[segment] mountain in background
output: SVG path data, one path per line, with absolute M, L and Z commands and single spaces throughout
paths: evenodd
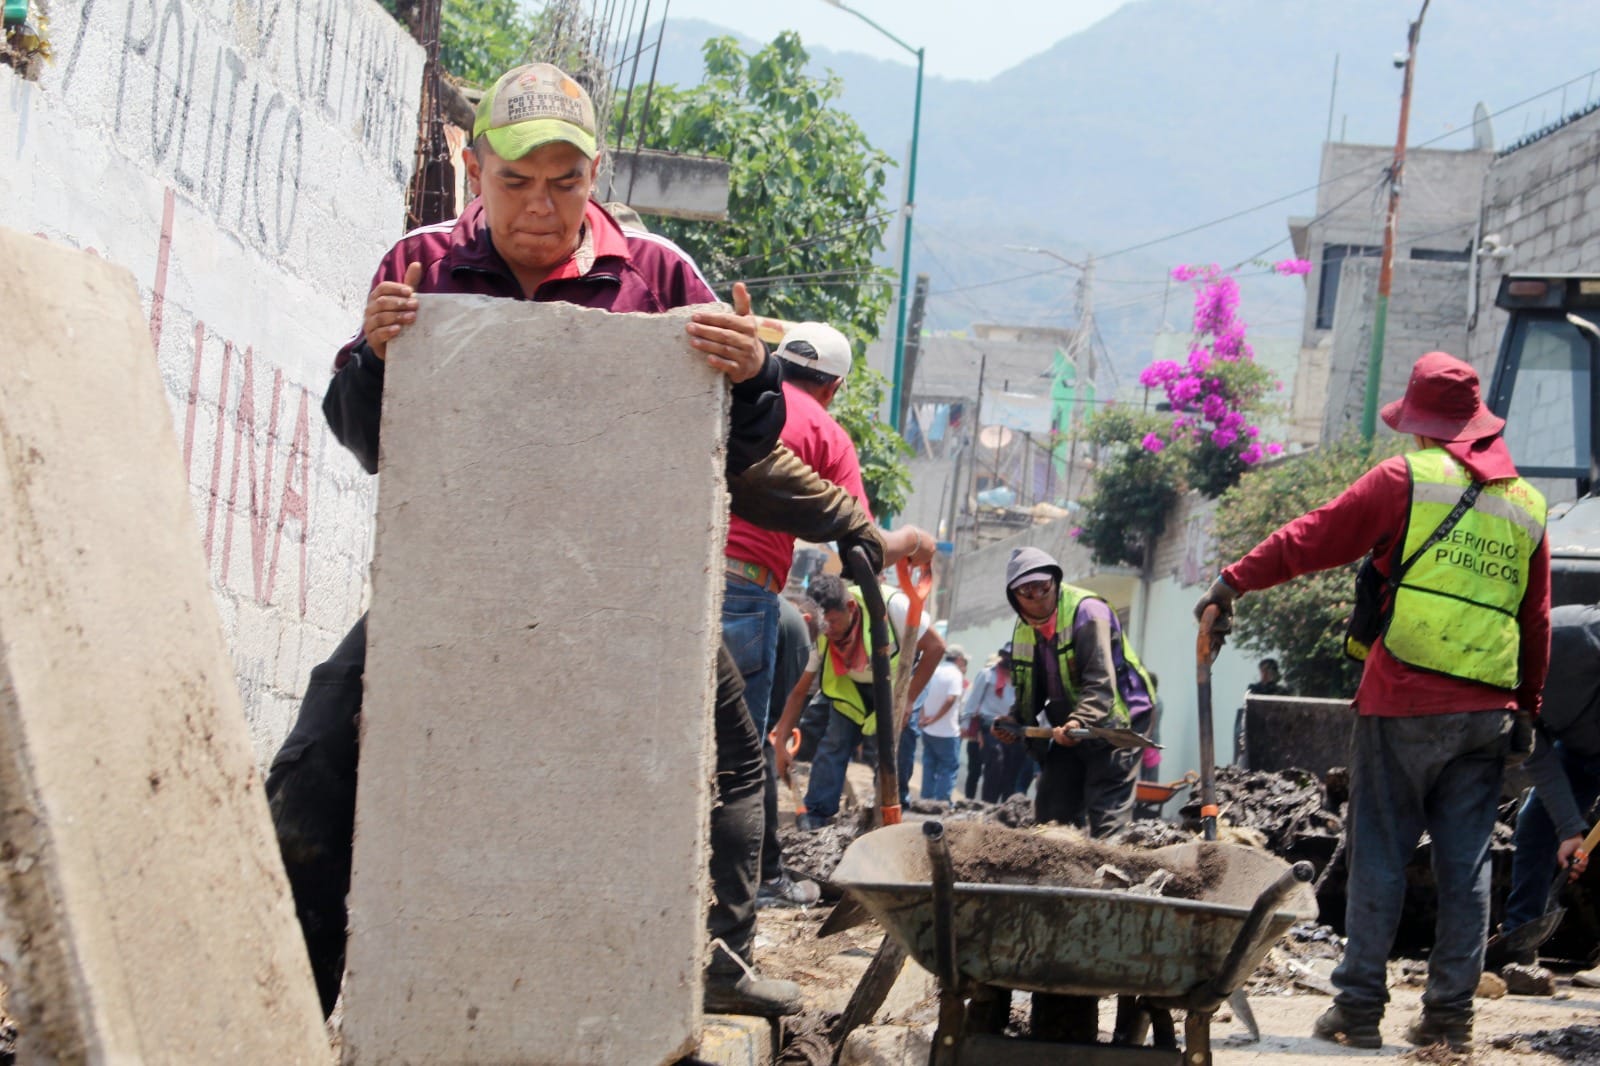
M 1125 382 L 1148 360 L 1151 338 L 1164 321 L 1187 329 L 1190 294 L 1164 282 L 1173 264 L 1288 257 L 1287 216 L 1313 213 L 1321 149 L 1329 124 L 1330 83 L 1336 54 L 1340 74 L 1332 119 L 1333 140 L 1393 143 L 1402 73 L 1393 65 L 1416 5 L 1384 0 L 1313 4 L 1266 0 L 1197 4 L 1189 0 L 1139 0 L 985 82 L 928 77 L 924 88 L 913 271 L 931 274 L 929 324 L 955 330 L 978 320 L 1065 326 L 1073 321 L 1075 272 L 1007 245 L 1041 245 L 1072 259 L 1097 255 L 1096 313 L 1118 377 Z M 1444 148 L 1470 148 L 1474 104 L 1498 112 L 1572 78 L 1563 106 L 1569 113 L 1596 96 L 1591 8 L 1561 0 L 1453 0 L 1431 6 L 1421 35 L 1409 143 Z M 903 161 L 910 138 L 914 67 L 815 48 L 814 73 L 835 72 L 843 81 L 842 103 L 881 149 Z M 1303 288 L 1299 279 L 1246 278 L 1242 316 L 1263 334 L 1298 336 Z M 730 32 L 704 22 L 671 20 L 664 38 L 658 80 L 686 84 L 701 79 L 700 43 Z M 1563 114 L 1560 90 L 1493 118 L 1495 143 L 1501 147 Z M 1281 198 L 1282 202 L 1141 250 L 1137 246 Z M 1383 208 L 1373 173 L 1374 244 L 1380 242 Z M 898 264 L 898 230 L 883 261 Z M 1429 190 L 1412 184 L 1405 195 L 1425 198 Z M 914 42 L 914 27 L 894 28 Z

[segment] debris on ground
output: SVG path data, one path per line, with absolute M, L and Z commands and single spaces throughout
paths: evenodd
M 828 883 L 844 852 L 860 833 L 859 825 L 852 820 L 840 819 L 834 823 L 814 830 L 807 830 L 792 826 L 778 828 L 778 837 L 784 864 L 789 870 L 823 884 Z
M 1481 974 L 1475 994 L 1476 998 L 1498 999 L 1506 995 L 1508 986 L 1506 981 L 1494 972 L 1485 972 Z
M 1447 1044 L 1442 1043 L 1411 1049 L 1399 1056 L 1398 1061 L 1406 1063 L 1421 1063 L 1430 1066 L 1466 1066 L 1473 1061 L 1470 1052 L 1452 1050 Z
M 967 820 L 986 817 L 994 806 L 981 801 L 959 798 L 948 802 L 934 800 L 912 799 L 904 807 L 905 813 L 936 817 L 946 820 Z
M 1190 843 L 1198 839 L 1195 835 L 1169 822 L 1156 819 L 1142 819 L 1134 821 L 1106 838 L 1109 843 L 1130 847 L 1153 849 L 1178 844 Z
M 986 884 L 1047 885 L 1066 887 L 1123 890 L 1135 885 L 1143 886 L 1145 893 L 1184 898 L 1198 898 L 1215 885 L 1221 874 L 1221 864 L 1208 861 L 1212 856 L 1202 854 L 1196 867 L 1170 868 L 1148 851 L 1117 846 L 1064 832 L 1041 833 L 968 823 L 948 826 L 947 836 L 957 881 Z
M 1494 1048 L 1522 1053 L 1545 1054 L 1567 1062 L 1591 1063 L 1600 1061 L 1600 1025 L 1574 1025 L 1562 1029 L 1542 1030 L 1536 1032 L 1504 1034 L 1491 1039 L 1490 1043 Z
M 807 1011 L 785 1019 L 783 1024 L 784 1042 L 781 1052 L 776 1060 L 776 1066 L 832 1066 L 835 1052 L 830 1033 L 839 1016 L 833 1012 Z
M 1012 828 L 1027 828 L 1036 824 L 1033 801 L 1023 794 L 1018 794 L 1012 796 L 999 805 L 991 807 L 990 818 Z
M 1514 963 L 1506 965 L 1499 970 L 1499 975 L 1503 979 L 1510 994 L 1532 996 L 1549 996 L 1555 992 L 1555 981 L 1553 972 L 1545 967 L 1535 964 L 1522 964 Z
M 1292 926 L 1269 951 L 1250 976 L 1248 990 L 1251 994 L 1264 995 L 1291 994 L 1296 987 L 1327 995 L 1333 995 L 1335 990 L 1330 981 L 1331 971 L 1342 956 L 1345 940 L 1329 926 L 1303 920 Z

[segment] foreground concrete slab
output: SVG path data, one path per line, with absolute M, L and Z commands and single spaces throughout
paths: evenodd
M 711 765 L 710 716 L 722 586 L 724 386 L 685 343 L 685 315 L 613 315 L 566 305 L 425 296 L 417 323 L 389 352 L 362 740 L 344 1032 L 347 1061 L 362 1063 L 660 1063 L 688 1054 L 698 1037 Z
M 7 333 L 0 362 L 0 718 L 0 804 L 4 825 L 4 919 L 0 948 L 22 1062 L 307 1063 L 331 1061 L 305 951 L 291 905 L 211 593 L 172 422 L 132 276 L 93 257 L 0 229 L 0 292 L 5 294 Z

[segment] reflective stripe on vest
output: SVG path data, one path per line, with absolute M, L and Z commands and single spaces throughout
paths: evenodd
M 1516 689 L 1519 678 L 1520 628 L 1518 618 L 1533 558 L 1545 533 L 1546 504 L 1541 494 L 1519 477 L 1486 483 L 1472 508 L 1465 512 L 1447 537 L 1428 549 L 1402 578 L 1383 640 L 1391 656 L 1409 666 L 1506 690 Z M 1406 456 L 1412 484 L 1411 499 L 1402 558 L 1408 558 L 1441 524 L 1472 480 L 1468 472 L 1442 449 L 1432 448 Z
M 1012 639 L 1012 678 L 1016 695 L 1015 714 L 1024 725 L 1038 725 L 1038 710 L 1044 701 L 1034 699 L 1035 678 L 1036 630 L 1020 618 L 1014 627 Z M 1091 591 L 1062 583 L 1056 622 L 1056 633 L 1067 637 L 1057 652 L 1061 677 L 1068 701 L 1075 706 L 1078 700 L 1077 685 L 1077 661 L 1075 643 L 1071 638 L 1073 622 L 1080 604 L 1087 598 L 1107 602 Z M 1118 633 L 1125 668 L 1116 675 L 1116 687 L 1111 718 L 1106 724 L 1112 727 L 1127 727 L 1131 720 L 1125 693 L 1129 682 L 1127 674 L 1136 670 L 1148 693 L 1154 693 L 1155 687 L 1119 625 Z
M 868 712 L 860 689 L 855 681 L 835 671 L 826 635 L 818 634 L 818 645 L 821 661 L 821 690 L 840 713 L 861 727 L 863 736 L 874 736 L 877 730 L 876 715 Z M 864 597 L 859 588 L 852 586 L 848 589 L 859 610 L 860 625 L 870 661 L 872 650 L 871 628 Z M 900 646 L 892 621 L 887 621 L 887 627 L 892 644 L 890 665 L 891 677 L 900 657 Z M 884 584 L 880 591 L 886 606 L 898 590 Z

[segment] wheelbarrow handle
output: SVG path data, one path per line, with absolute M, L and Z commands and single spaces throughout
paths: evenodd
M 930 863 L 937 976 L 945 987 L 954 990 L 958 984 L 955 964 L 954 893 L 954 877 L 953 862 L 942 823 L 933 820 L 923 823 L 922 830 Z

